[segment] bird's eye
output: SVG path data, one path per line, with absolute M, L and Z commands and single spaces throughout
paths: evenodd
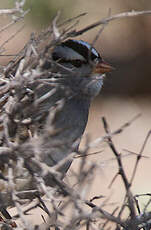
M 81 67 L 81 66 L 83 62 L 81 60 L 77 59 L 78 60 L 73 60 L 71 61 L 72 65 L 74 65 L 76 67 Z

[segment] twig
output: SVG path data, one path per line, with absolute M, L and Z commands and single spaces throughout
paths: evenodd
M 121 219 L 119 218 L 114 217 L 112 214 L 110 214 L 101 208 L 97 206 L 91 202 L 89 201 L 85 201 L 85 202 L 88 206 L 92 208 L 96 211 L 99 211 L 103 216 L 105 218 L 110 221 L 120 225 L 121 226 L 125 229 L 127 229 L 126 226 L 123 221 L 119 220 Z
M 75 20 L 80 18 L 88 14 L 86 13 L 82 13 L 78 15 L 73 17 L 66 20 L 62 23 L 63 22 L 59 23 L 58 27 L 59 26 L 60 27 L 70 23 L 73 21 L 75 21 Z
M 3 47 L 15 37 L 24 29 L 24 25 L 23 25 L 15 32 L 6 40 L 0 45 L 0 49 L 1 51 Z
M 104 141 L 110 137 L 112 137 L 123 132 L 125 129 L 126 128 L 128 127 L 142 115 L 140 114 L 138 114 L 135 116 L 129 121 L 125 123 L 120 127 L 116 130 L 107 134 L 108 135 L 103 136 L 99 138 L 98 138 L 91 143 L 90 142 L 90 147 L 94 147 L 100 143 L 104 142 Z
M 58 11 L 56 16 L 52 22 L 52 26 L 53 30 L 54 40 L 55 40 L 59 39 L 60 35 L 59 29 L 57 27 L 57 22 L 60 16 L 60 11 Z
M 130 183 L 132 183 L 134 179 L 138 166 L 139 162 L 142 157 L 143 152 L 147 143 L 149 138 L 150 138 L 151 134 L 151 130 L 150 130 L 147 135 L 142 146 L 140 151 L 138 155 L 137 156 L 135 164 L 134 169 L 132 173 L 131 180 L 130 178 Z
M 15 4 L 15 8 L 5 9 L 0 9 L 0 15 L 5 15 L 3 14 L 7 15 L 8 13 L 8 15 L 12 14 L 21 13 L 23 12 L 23 6 L 25 5 L 26 1 L 27 0 L 22 0 L 20 1 L 16 1 Z
M 68 36 L 71 37 L 75 37 L 80 35 L 88 31 L 101 25 L 103 25 L 117 19 L 127 18 L 130 17 L 134 17 L 142 15 L 147 15 L 151 14 L 151 10 L 141 11 L 134 11 L 134 10 L 130 12 L 125 12 L 113 15 L 109 17 L 107 17 L 96 22 L 78 31 L 75 31 L 75 30 L 68 33 Z
M 131 184 L 128 181 L 128 179 L 125 173 L 121 159 L 121 156 L 116 149 L 112 141 L 111 137 L 108 137 L 108 142 L 107 142 L 112 151 L 116 158 L 118 165 L 119 174 L 121 175 L 125 188 L 127 194 L 129 207 L 132 220 L 135 216 L 135 209 L 133 201 L 133 197 L 131 192 L 130 189 Z M 102 119 L 104 127 L 105 130 L 108 135 L 110 132 L 108 124 L 104 116 Z
M 6 30 L 11 27 L 11 26 L 24 19 L 25 15 L 29 13 L 29 10 L 28 10 L 24 12 L 21 16 L 17 17 L 14 19 L 9 23 L 0 29 L 0 33 L 4 32 Z

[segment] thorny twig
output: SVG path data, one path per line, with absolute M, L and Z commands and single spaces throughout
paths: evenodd
M 121 158 L 121 154 L 119 153 L 118 152 L 115 147 L 112 141 L 111 137 L 109 137 L 107 141 L 108 144 L 116 158 L 118 165 L 118 172 L 121 176 L 125 187 L 127 198 L 128 196 L 128 206 L 130 210 L 130 213 L 132 220 L 135 216 L 135 209 L 133 199 L 132 192 L 131 194 L 130 188 L 131 184 L 130 184 L 126 175 L 124 169 Z M 105 130 L 107 134 L 111 132 L 110 131 L 109 127 L 105 118 L 103 117 L 102 119 L 104 127 Z
M 151 130 L 150 130 L 147 135 L 142 146 L 140 151 L 138 155 L 137 156 L 134 168 L 130 181 L 130 183 L 132 183 L 134 179 L 137 169 L 140 159 L 141 160 L 143 152 L 149 139 L 151 135 Z
M 19 0 L 15 1 L 15 7 L 14 8 L 6 9 L 0 9 L 0 15 L 9 15 L 12 14 L 10 15 L 14 14 L 13 15 L 17 13 L 23 13 L 23 8 L 26 2 L 26 0 L 17 1 Z
M 132 17 L 134 17 L 142 15 L 149 15 L 151 14 L 151 10 L 142 11 L 138 11 L 132 10 L 131 12 L 129 11 L 130 12 L 125 12 L 109 16 L 110 17 L 105 17 L 105 18 L 98 21 L 90 25 L 89 25 L 82 29 L 78 31 L 75 30 L 68 33 L 67 35 L 71 37 L 75 37 L 80 35 L 84 33 L 101 25 L 103 25 L 113 21 L 113 20 L 125 18 Z

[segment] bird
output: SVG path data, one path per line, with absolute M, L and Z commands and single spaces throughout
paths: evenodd
M 34 80 L 30 77 L 25 78 L 26 82 L 22 76 L 21 81 L 14 79 L 16 86 L 11 93 L 11 103 L 8 103 L 8 109 L 5 105 L 5 109 L 9 115 L 7 119 L 7 134 L 10 138 L 10 141 L 18 143 L 21 149 L 19 152 L 27 153 L 27 157 L 31 149 L 38 160 L 46 164 L 47 166 L 52 167 L 64 159 L 72 152 L 78 150 L 81 139 L 87 124 L 90 104 L 93 99 L 99 94 L 102 88 L 105 74 L 113 70 L 112 66 L 105 62 L 99 53 L 92 45 L 85 41 L 81 40 L 68 39 L 59 43 L 52 49 L 51 49 L 42 62 L 42 63 L 33 68 L 43 73 L 43 78 L 36 78 Z M 68 160 L 58 168 L 63 178 L 68 170 L 73 160 Z M 50 118 L 56 109 L 59 101 L 63 101 L 61 109 L 57 110 L 53 120 L 53 134 L 49 131 L 52 127 L 52 121 Z M 54 184 L 49 176 L 46 180 L 49 185 Z M 28 150 L 30 143 L 32 147 L 29 152 Z M 38 148 L 39 149 L 38 153 L 34 150 Z M 47 82 L 42 79 L 47 79 Z
M 64 144 L 64 145 L 56 147 L 52 147 L 50 142 L 41 143 L 39 144 L 49 151 L 42 151 L 41 160 L 51 167 L 55 165 L 69 155 L 73 151 L 77 151 L 79 147 L 80 141 L 86 127 L 88 119 L 89 110 L 91 102 L 100 92 L 103 85 L 103 81 L 105 74 L 113 70 L 112 66 L 105 62 L 96 49 L 87 42 L 80 40 L 69 39 L 57 45 L 52 51 L 51 57 L 54 65 L 50 67 L 52 72 L 60 73 L 60 77 L 56 77 L 56 82 L 60 83 L 63 88 L 58 90 L 52 98 L 45 102 L 41 104 L 41 108 L 38 107 L 38 111 L 36 112 L 36 116 L 42 117 L 43 111 L 50 111 L 53 102 L 63 98 L 65 98 L 64 104 L 62 108 L 58 114 L 55 120 L 55 129 L 61 130 L 55 136 L 51 138 L 52 144 L 56 139 L 62 141 L 62 143 L 67 143 L 71 146 L 77 140 L 78 140 L 76 144 L 72 150 Z M 62 178 L 66 174 L 73 160 L 69 160 L 64 164 L 60 168 L 59 170 L 62 174 Z M 37 94 L 42 96 L 44 92 L 46 93 L 50 91 L 49 86 L 46 91 L 42 87 Z M 49 68 L 49 61 L 43 65 L 43 68 Z M 50 183 L 51 180 L 48 179 Z
M 20 167 L 22 173 L 17 184 L 18 174 L 16 181 L 16 191 L 21 191 L 31 189 L 35 189 L 37 185 L 32 174 L 31 178 L 29 174 L 34 172 L 41 171 L 31 160 L 35 157 L 39 162 L 43 163 L 49 167 L 54 167 L 70 155 L 71 152 L 78 151 L 81 139 L 86 127 L 88 119 L 90 105 L 92 101 L 101 91 L 105 74 L 112 71 L 113 67 L 104 60 L 96 49 L 92 45 L 85 41 L 81 40 L 68 39 L 59 43 L 52 49 L 49 52 L 38 65 L 33 68 L 31 72 L 35 74 L 38 73 L 35 79 L 29 77 L 29 72 L 19 79 L 10 79 L 13 84 L 13 89 L 10 87 L 10 100 L 6 103 L 5 108 L 6 112 L 5 129 L 10 142 L 18 143 L 15 147 L 15 153 L 13 156 L 17 162 L 16 154 L 23 156 L 24 162 L 23 166 L 29 170 L 28 174 Z M 60 179 L 64 178 L 73 160 L 69 159 L 59 166 L 57 170 L 61 174 Z M 46 185 L 54 187 L 56 182 L 49 173 L 43 176 Z M 6 141 L 5 135 L 2 135 L 1 146 L 7 146 L 8 140 Z M 7 199 L 8 203 L 4 206 L 12 205 L 12 200 Z M 28 182 L 22 185 L 21 180 L 25 181 L 28 177 Z M 4 192 L 4 199 L 6 200 Z M 6 167 L 6 161 L 4 166 Z

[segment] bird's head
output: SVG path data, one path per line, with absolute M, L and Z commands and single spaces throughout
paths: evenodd
M 88 43 L 81 40 L 72 40 L 70 39 L 63 42 L 55 47 L 52 53 L 52 57 L 53 61 L 55 61 L 57 69 L 62 75 L 64 80 L 64 84 L 69 85 L 73 91 L 77 93 L 78 95 L 85 96 L 92 98 L 96 96 L 100 91 L 103 84 L 103 79 L 106 73 L 111 71 L 112 67 L 104 61 L 98 52 Z

